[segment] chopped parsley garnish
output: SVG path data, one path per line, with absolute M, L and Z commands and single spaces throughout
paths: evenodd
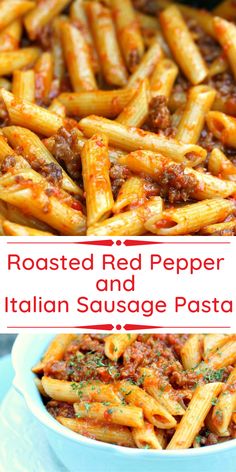
M 211 403 L 214 407 L 216 405 L 218 400 L 216 399 L 218 398 L 212 398 Z
M 143 383 L 145 379 L 146 375 L 144 372 L 138 379 L 136 383 L 138 386 L 143 384 Z
M 204 380 L 210 383 L 211 382 L 222 381 L 225 370 L 226 369 L 222 368 L 218 370 L 207 369 L 205 373 L 204 374 Z
M 91 406 L 91 404 L 89 403 L 84 403 L 84 405 L 87 413 L 88 411 L 89 413 L 89 410 Z
M 83 380 L 82 382 L 76 383 L 77 382 L 72 382 L 71 385 L 72 390 L 80 397 L 84 396 L 83 395 L 83 391 L 81 390 L 83 387 L 85 383 Z

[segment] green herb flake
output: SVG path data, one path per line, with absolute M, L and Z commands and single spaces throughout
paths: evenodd
M 211 403 L 214 407 L 217 403 L 218 402 L 217 398 L 212 398 Z

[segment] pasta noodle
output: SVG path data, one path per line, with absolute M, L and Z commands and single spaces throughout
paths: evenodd
M 0 20 L 0 205 L 5 209 L 1 220 L 1 235 L 11 236 L 23 235 L 38 236 L 49 235 L 124 236 L 177 235 L 232 236 L 236 235 L 235 212 L 236 184 L 235 158 L 236 140 L 236 28 L 235 23 L 236 9 L 231 1 L 223 1 L 214 10 L 208 11 L 170 0 L 143 2 L 132 0 L 22 0 L 12 1 L 2 0 Z
M 219 334 L 192 334 L 129 334 L 109 334 L 57 335 L 52 341 L 42 359 L 32 370 L 37 375 L 34 380 L 49 413 L 64 426 L 79 434 L 96 440 L 140 449 L 167 450 L 203 447 L 234 438 L 235 411 L 236 401 L 235 335 Z M 223 362 L 219 362 L 222 354 Z
M 203 59 L 193 40 L 180 12 L 177 7 L 173 5 L 161 12 L 160 17 L 161 25 L 169 46 L 177 62 L 192 84 L 196 85 L 202 82 L 207 77 L 208 71 Z M 179 31 L 177 35 L 175 34 L 176 30 Z

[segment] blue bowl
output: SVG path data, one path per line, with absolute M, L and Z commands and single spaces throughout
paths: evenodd
M 24 397 L 29 409 L 40 425 L 54 451 L 63 464 L 72 472 L 94 472 L 118 472 L 122 471 L 149 472 L 208 472 L 213 467 L 214 472 L 220 472 L 224 470 L 228 472 L 235 472 L 236 454 L 236 439 L 224 443 L 197 449 L 170 451 L 157 451 L 134 449 L 112 445 L 87 438 L 71 431 L 60 424 L 48 413 L 34 384 L 34 375 L 31 371 L 32 366 L 39 360 L 53 336 L 49 334 L 22 334 L 17 337 L 13 348 L 12 357 L 15 373 L 14 386 Z

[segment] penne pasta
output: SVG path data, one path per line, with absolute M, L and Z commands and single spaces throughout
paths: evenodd
M 211 11 L 193 7 L 189 4 L 167 0 L 138 1 L 133 0 L 1 0 L 0 30 L 0 186 L 3 210 L 0 227 L 4 235 L 3 221 L 7 232 L 21 234 L 41 232 L 62 235 L 114 236 L 179 235 L 234 236 L 236 232 L 235 213 L 236 184 L 234 155 L 232 148 L 236 147 L 236 101 L 234 95 L 234 79 L 236 75 L 236 42 L 235 9 L 232 2 L 226 1 Z M 22 227 L 10 227 L 11 223 Z
M 47 395 L 43 388 L 41 380 L 37 377 L 35 377 L 34 380 L 36 386 L 39 392 L 43 397 L 47 397 Z
M 75 403 L 79 401 L 96 402 L 108 402 L 113 404 L 120 405 L 121 401 L 119 397 L 115 392 L 112 387 L 108 384 L 104 384 L 98 381 L 84 382 L 73 382 L 62 380 L 53 379 L 44 375 L 42 378 L 42 385 L 44 389 L 48 396 L 57 401 L 64 401 L 70 403 Z M 32 370 L 35 372 L 35 369 Z
M 0 162 L 2 163 L 3 160 L 9 155 L 13 155 L 14 153 L 13 149 L 8 145 L 7 140 L 1 133 L 0 136 Z
M 145 225 L 145 221 L 152 216 L 161 217 L 163 209 L 162 199 L 159 197 L 153 197 L 148 201 L 134 210 L 127 211 L 114 216 L 102 222 L 95 225 L 89 227 L 87 231 L 87 235 L 101 236 L 102 235 L 108 236 L 112 235 L 117 236 L 129 235 L 127 236 L 141 235 L 146 233 Z
M 236 166 L 225 156 L 223 152 L 216 148 L 214 149 L 213 149 L 210 155 L 208 162 L 208 169 L 211 174 L 215 176 L 220 177 L 227 180 L 236 181 Z
M 35 381 L 44 405 L 51 416 L 66 427 L 89 438 L 114 444 L 142 449 L 167 450 L 208 447 L 213 442 L 219 444 L 234 438 L 236 392 L 235 388 L 236 372 L 235 344 L 236 335 L 200 334 L 126 334 L 101 335 L 92 333 L 75 335 L 57 335 L 39 362 L 33 369 L 37 374 Z M 221 350 L 224 359 L 223 367 L 211 362 L 215 356 L 221 357 Z M 227 355 L 222 351 L 227 344 L 232 356 Z M 0 204 L 0 210 L 4 222 L 5 206 Z M 200 362 L 205 354 L 209 357 Z M 209 348 L 204 354 L 205 346 Z
M 0 32 L 0 51 L 13 51 L 18 49 L 22 34 L 22 25 L 20 20 L 16 20 L 13 22 L 5 28 Z
M 53 75 L 55 79 L 58 83 L 58 89 L 60 89 L 60 87 L 64 78 L 65 74 L 65 64 L 63 51 L 62 44 L 62 26 L 65 20 L 62 16 L 61 16 L 54 18 L 54 19 L 52 23 L 52 37 L 53 39 L 52 44 L 53 66 Z
M 203 336 L 198 334 L 194 335 L 191 335 L 181 349 L 180 353 L 183 366 L 185 370 L 189 369 L 193 369 L 200 363 L 202 359 L 203 344 Z
M 131 405 L 116 405 L 112 403 L 105 405 L 101 403 L 96 402 L 90 403 L 85 403 L 82 402 L 78 403 L 74 403 L 74 407 L 77 418 L 86 418 L 94 420 L 101 422 L 106 418 L 107 422 L 131 427 L 142 427 L 144 424 L 143 416 L 143 412 L 141 408 Z
M 202 85 L 200 86 L 196 86 L 190 89 L 187 101 L 186 106 L 179 124 L 177 132 L 176 139 L 184 143 L 197 143 L 204 125 L 206 115 L 210 110 L 214 102 L 216 96 L 216 92 L 214 89 L 207 86 Z
M 156 436 L 160 445 L 162 449 L 165 449 L 167 445 L 167 436 L 165 430 L 163 430 L 155 428 L 155 430 Z
M 99 115 L 104 117 L 113 118 L 117 116 L 128 104 L 132 98 L 134 94 L 133 90 L 125 89 L 121 89 L 119 90 L 108 90 L 104 91 L 102 90 L 86 92 L 76 93 L 64 93 L 59 96 L 59 100 L 64 104 L 66 111 L 69 115 L 82 117 L 95 112 Z
M 48 224 L 60 232 L 69 235 L 83 235 L 85 232 L 85 218 L 82 212 L 82 206 L 78 202 L 74 202 L 67 193 L 49 184 L 46 179 L 30 168 L 21 169 L 15 169 L 14 173 L 10 171 L 0 177 L 0 199 L 13 205 Z M 73 208 L 73 203 L 76 208 Z
M 46 136 L 50 136 L 55 133 L 65 124 L 63 119 L 54 113 L 53 113 L 42 107 L 36 105 L 24 100 L 16 99 L 13 94 L 1 88 L 0 93 L 6 107 L 10 120 L 11 124 L 28 128 L 35 132 Z
M 197 388 L 183 418 L 181 420 L 178 426 L 174 435 L 168 445 L 166 449 L 182 449 L 190 447 L 193 443 L 194 439 L 200 430 L 205 419 L 212 405 L 212 399 L 218 396 L 222 389 L 223 384 L 219 382 L 215 382 L 202 386 L 197 387 Z
M 236 343 L 235 334 L 233 338 L 234 339 L 232 339 L 225 343 L 214 353 L 210 356 L 210 355 L 207 356 L 205 360 L 207 366 L 213 368 L 218 369 L 226 367 L 234 363 L 236 359 Z
M 75 0 L 70 7 L 70 17 L 73 24 L 79 29 L 83 36 L 88 47 L 92 65 L 94 72 L 98 72 L 100 69 L 100 65 L 98 61 L 98 57 L 90 30 L 83 0 Z
M 44 26 L 46 25 L 59 13 L 69 4 L 70 0 L 46 0 L 38 2 L 30 12 L 25 16 L 24 21 L 25 26 L 30 39 L 34 40 L 38 35 Z
M 156 66 L 150 78 L 150 83 L 151 93 L 152 97 L 154 97 L 162 95 L 168 100 L 171 94 L 172 89 L 175 81 L 178 74 L 178 68 L 174 62 L 170 59 L 164 58 L 159 61 Z
M 137 19 L 131 0 L 111 0 L 111 6 L 115 24 L 117 32 L 118 40 L 127 66 L 130 71 L 134 71 L 138 64 L 139 64 L 144 52 L 144 45 L 143 40 Z
M 173 236 L 194 233 L 198 232 L 202 227 L 222 221 L 233 211 L 234 205 L 231 201 L 220 198 L 212 199 L 208 200 L 204 200 L 201 202 L 190 204 L 183 207 L 176 208 L 163 211 L 162 215 L 154 216 L 145 221 L 144 225 L 147 231 L 159 235 L 167 236 L 169 235 Z
M 215 76 L 216 75 L 223 73 L 227 71 L 229 67 L 228 63 L 223 54 L 222 56 L 218 56 L 211 64 L 209 67 L 209 74 L 208 74 L 210 78 Z
M 61 117 L 61 118 L 65 118 L 66 116 L 66 111 L 65 107 L 59 100 L 55 98 L 51 103 L 51 104 L 48 109 L 49 109 L 49 111 L 54 113 Z
M 47 232 L 43 231 L 33 228 L 25 226 L 19 225 L 15 223 L 5 220 L 2 226 L 3 226 L 4 235 L 9 236 L 40 236 L 38 237 L 45 236 L 51 236 L 54 234 Z
M 145 184 L 145 180 L 139 177 L 131 176 L 124 183 L 121 187 L 118 194 L 115 202 L 112 209 L 113 213 L 118 213 L 123 210 L 128 210 L 136 207 L 144 203 L 146 199 Z
M 86 194 L 87 212 L 87 223 L 88 227 L 106 219 L 110 213 L 114 203 L 109 175 L 110 162 L 108 155 L 108 141 L 105 135 L 99 135 L 97 134 L 85 143 L 81 153 L 82 165 L 82 171 L 84 186 Z
M 221 112 L 215 111 L 209 111 L 206 117 L 207 126 L 213 134 L 215 136 L 227 146 L 236 147 L 236 140 L 235 136 L 236 124 L 236 118 L 227 115 Z
M 232 70 L 234 76 L 236 79 L 236 67 L 235 63 L 236 51 L 236 28 L 234 24 L 227 21 L 219 17 L 215 17 L 213 21 L 214 25 L 215 34 L 217 39 L 221 45 L 228 61 Z
M 113 444 L 117 444 L 121 446 L 134 447 L 135 445 L 132 435 L 129 429 L 123 426 L 116 425 L 112 424 L 108 424 L 93 422 L 86 419 L 82 419 L 66 418 L 61 416 L 56 419 L 63 425 L 77 433 L 95 438 L 99 441 L 105 442 Z
M 161 450 L 162 446 L 160 442 L 156 433 L 153 425 L 145 421 L 144 425 L 143 427 L 139 427 L 133 428 L 132 432 L 135 443 L 138 448 L 145 449 L 145 448 L 152 449 L 156 449 Z
M 65 351 L 69 344 L 75 339 L 76 339 L 76 335 L 72 334 L 62 334 L 58 335 L 57 335 L 49 345 L 47 350 L 44 355 L 42 359 L 37 365 L 33 367 L 32 371 L 35 373 L 42 373 L 47 363 L 57 360 L 58 361 L 62 359 Z
M 174 389 L 168 384 L 164 388 L 161 381 L 161 380 L 157 374 L 153 369 L 149 368 L 140 368 L 141 379 L 143 379 L 143 386 L 146 392 L 159 402 L 162 406 L 166 408 L 171 415 L 176 416 L 181 416 L 185 414 L 185 410 L 182 405 L 178 402 L 176 398 Z
M 16 99 L 25 100 L 26 100 L 30 102 L 34 102 L 35 100 L 35 74 L 33 69 L 28 69 L 30 70 L 21 70 L 23 71 L 18 70 L 14 71 L 13 76 L 12 88 L 12 92 Z
M 220 395 L 216 404 L 213 409 L 211 417 L 211 424 L 214 428 L 214 432 L 220 436 L 225 436 L 229 435 L 228 429 L 232 416 L 235 411 L 236 405 L 236 391 L 235 387 L 236 377 L 236 367 L 230 374 L 221 394 Z
M 189 80 L 194 85 L 201 83 L 207 77 L 208 71 L 205 63 L 196 45 L 193 40 L 181 13 L 175 5 L 171 5 L 160 13 L 160 22 L 165 37 L 178 65 Z M 178 30 L 178 34 L 174 33 Z
M 26 226 L 44 232 L 49 232 L 53 234 L 55 232 L 50 226 L 43 222 L 31 216 L 26 214 L 19 209 L 15 206 L 8 203 L 6 203 L 2 201 L 2 202 L 5 206 L 5 214 L 6 218 L 10 220 L 12 222 L 21 226 Z
M 6 139 L 1 133 L 0 136 L 0 164 L 4 164 L 5 158 L 6 160 L 9 156 L 10 158 L 10 163 L 12 162 L 12 167 L 10 164 L 10 168 L 16 166 L 17 169 L 21 169 L 30 168 L 30 166 L 26 160 L 21 156 L 17 155 L 16 154 L 13 150 L 8 144 Z
M 144 79 L 149 78 L 158 62 L 163 58 L 163 52 L 159 43 L 158 38 L 154 38 L 153 42 L 152 44 L 144 55 L 141 61 L 134 72 L 129 78 L 127 86 L 130 88 L 137 88 Z
M 2 30 L 10 24 L 17 19 L 21 17 L 34 8 L 35 4 L 31 1 L 19 0 L 13 2 L 8 0 L 3 0 L 1 3 L 1 10 L 0 27 L 0 31 Z
M 15 70 L 20 69 L 26 67 L 32 66 L 40 55 L 40 49 L 36 47 L 30 47 L 26 48 L 23 48 L 18 51 L 0 51 L 0 76 L 12 74 Z
M 117 361 L 122 354 L 123 354 L 127 347 L 131 345 L 137 338 L 137 334 L 120 334 L 118 335 L 111 335 L 105 338 L 105 353 L 108 358 L 114 361 Z
M 163 153 L 167 157 L 171 158 L 177 162 L 187 162 L 187 157 L 190 153 L 192 157 L 196 159 L 195 163 L 192 159 L 192 164 L 200 163 L 206 156 L 205 150 L 199 146 L 187 144 L 182 144 L 173 139 L 168 139 L 162 135 L 158 135 L 154 133 L 148 132 L 138 128 L 130 127 L 124 125 L 110 120 L 93 115 L 82 119 L 79 123 L 79 127 L 85 135 L 85 136 L 90 137 L 97 132 L 105 133 L 108 137 L 110 145 L 118 146 L 126 151 L 133 151 L 139 149 L 145 149 Z
M 236 231 L 236 220 L 232 220 L 232 221 L 225 222 L 206 226 L 207 227 L 202 228 L 200 234 L 204 235 L 221 236 L 234 236 Z
M 53 78 L 53 55 L 49 52 L 44 52 L 37 61 L 34 68 L 35 74 L 35 95 L 37 100 L 41 103 L 46 103 L 49 99 L 49 95 L 51 90 Z
M 66 22 L 62 24 L 62 41 L 65 58 L 70 78 L 73 88 L 75 92 L 80 92 L 84 90 L 96 90 L 97 86 L 95 78 L 93 71 L 88 47 L 82 34 L 76 27 Z
M 82 192 L 81 190 L 66 173 L 50 153 L 36 134 L 25 128 L 14 126 L 2 128 L 3 134 L 14 148 L 20 148 L 22 154 L 33 168 L 44 175 L 52 167 L 53 167 L 55 174 L 61 181 L 62 188 L 70 193 L 82 196 Z M 56 176 L 54 183 L 58 183 Z
M 147 79 L 142 81 L 135 94 L 128 104 L 124 108 L 116 119 L 118 122 L 127 126 L 141 127 L 144 123 L 148 117 L 149 109 L 149 98 L 150 94 L 149 85 Z
M 77 128 L 73 128 L 73 132 L 75 136 L 74 142 L 73 142 L 75 150 L 76 153 L 80 154 L 84 146 L 84 145 L 88 140 Z M 116 163 L 120 157 L 121 157 L 126 154 L 125 152 L 119 149 L 111 147 L 109 147 L 108 150 L 109 159 L 111 163 Z M 55 138 L 53 136 L 51 137 L 43 140 L 43 141 L 45 145 L 53 155 L 53 151 L 55 142 Z
M 119 86 L 125 86 L 127 82 L 127 73 L 121 54 L 117 40 L 111 13 L 107 8 L 102 6 L 99 2 L 86 2 L 85 8 L 87 12 L 92 31 L 96 48 L 98 53 L 104 78 L 108 84 Z
M 156 427 L 162 429 L 170 429 L 176 425 L 176 420 L 159 402 L 149 395 L 143 390 L 137 386 L 132 384 L 126 380 L 119 382 L 118 386 L 120 394 L 124 396 L 127 403 L 131 404 L 143 409 L 143 413 L 145 417 L 152 424 Z
M 221 334 L 208 334 L 204 336 L 204 341 L 203 345 L 204 349 L 204 359 L 208 358 L 209 356 L 210 355 L 214 353 L 220 348 L 227 342 L 231 339 L 231 335 Z
M 179 179 L 181 176 L 189 181 L 190 188 L 189 191 L 189 196 L 201 200 L 209 198 L 224 197 L 228 197 L 236 192 L 236 186 L 235 182 L 225 181 L 207 174 L 200 172 L 188 167 L 183 168 L 182 164 L 176 164 L 168 158 L 163 156 L 162 154 L 154 153 L 151 151 L 136 151 L 119 158 L 119 163 L 127 166 L 133 172 L 147 175 L 161 185 L 163 177 L 167 180 L 169 175 L 171 185 L 175 188 L 175 182 L 172 181 L 173 169 L 178 173 Z

